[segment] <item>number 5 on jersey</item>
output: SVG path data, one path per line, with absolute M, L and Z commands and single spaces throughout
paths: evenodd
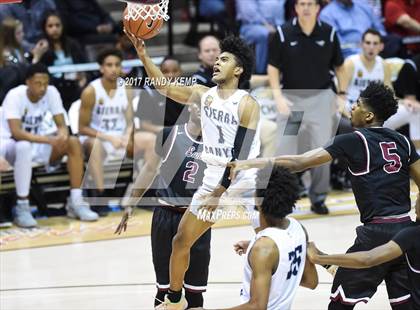
M 388 163 L 383 166 L 383 170 L 387 173 L 389 174 L 398 173 L 400 170 L 402 165 L 400 156 L 397 153 L 397 147 L 395 142 L 379 142 L 384 160 Z

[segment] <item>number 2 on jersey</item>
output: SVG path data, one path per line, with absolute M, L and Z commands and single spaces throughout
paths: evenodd
M 193 161 L 188 161 L 186 164 L 186 168 L 188 168 L 184 173 L 183 177 L 183 181 L 191 183 L 193 183 L 195 182 L 195 178 L 194 177 L 197 173 L 199 169 L 199 164 Z
M 396 173 L 400 171 L 402 165 L 400 156 L 396 153 L 397 148 L 395 142 L 379 142 L 384 160 L 388 163 L 383 166 L 383 170 L 389 174 Z

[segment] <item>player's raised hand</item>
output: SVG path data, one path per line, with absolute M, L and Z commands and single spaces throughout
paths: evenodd
M 124 31 L 127 36 L 130 40 L 134 46 L 136 50 L 139 57 L 144 57 L 146 54 L 145 42 L 142 39 L 135 36 L 128 31 L 124 28 Z
M 250 243 L 250 241 L 248 240 L 244 241 L 240 241 L 234 244 L 234 251 L 239 255 L 245 254 L 247 250 Z
M 131 206 L 126 206 L 128 207 L 125 207 L 123 215 L 121 220 L 114 233 L 119 235 L 127 230 L 127 225 L 130 217 L 132 216 L 133 210 Z

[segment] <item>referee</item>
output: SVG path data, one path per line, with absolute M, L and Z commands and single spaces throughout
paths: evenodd
M 280 136 L 277 148 L 277 155 L 290 154 L 298 154 L 317 147 L 323 146 L 333 135 L 333 122 L 336 112 L 333 90 L 334 86 L 332 72 L 335 71 L 338 81 L 338 95 L 343 94 L 341 86 L 343 79 L 343 58 L 337 36 L 333 28 L 327 24 L 317 20 L 320 5 L 318 0 L 298 0 L 294 3 L 297 16 L 277 29 L 269 44 L 268 74 L 270 86 L 279 111 L 278 120 L 278 128 Z M 320 214 L 328 214 L 328 209 L 325 204 L 326 195 L 329 190 L 330 174 L 330 166 L 311 169 L 311 185 L 309 189 L 309 197 L 311 201 L 311 211 Z M 280 87 L 280 76 L 283 87 L 283 92 Z
M 187 209 L 197 188 L 201 185 L 204 174 L 205 164 L 200 158 L 202 151 L 202 143 L 199 138 L 201 133 L 200 108 L 197 104 L 193 104 L 189 107 L 190 117 L 188 123 L 171 127 L 165 127 L 158 136 L 155 149 L 156 153 L 154 157 L 143 166 L 141 171 L 137 178 L 130 199 L 124 201 L 125 211 L 121 222 L 117 228 L 116 233 L 120 233 L 126 229 L 128 220 L 132 212 L 132 206 L 136 205 L 151 185 L 160 167 L 157 194 L 159 205 L 155 208 L 152 221 L 151 237 L 153 261 L 157 284 L 157 291 L 155 299 L 155 308 L 162 302 L 169 288 L 169 263 L 172 250 L 172 240 L 178 230 L 178 226 L 184 213 Z M 189 308 L 198 308 L 203 306 L 203 297 L 202 293 L 206 290 L 210 257 L 210 248 L 211 230 L 209 230 L 199 238 L 191 249 L 190 264 L 185 276 L 184 289 Z

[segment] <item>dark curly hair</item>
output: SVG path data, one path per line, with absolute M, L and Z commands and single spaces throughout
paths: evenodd
M 259 208 L 266 219 L 280 219 L 293 212 L 295 204 L 299 197 L 299 190 L 297 177 L 286 169 L 278 166 L 270 166 L 258 171 L 257 178 L 257 197 L 263 199 Z
M 252 50 L 247 43 L 238 37 L 231 35 L 221 41 L 220 44 L 221 53 L 226 52 L 233 54 L 238 65 L 243 68 L 243 72 L 239 79 L 239 85 L 241 85 L 246 81 L 250 80 L 253 71 L 254 63 L 254 54 Z
M 123 56 L 121 51 L 115 48 L 106 48 L 102 50 L 101 50 L 97 56 L 96 60 L 99 65 L 103 65 L 103 64 L 105 60 L 108 56 L 113 56 L 118 57 L 121 61 L 123 60 Z
M 377 121 L 384 122 L 390 117 L 396 113 L 398 109 L 398 102 L 394 94 L 393 90 L 389 87 L 380 82 L 370 82 L 366 88 L 360 93 L 360 97 L 362 100 L 374 114 Z

